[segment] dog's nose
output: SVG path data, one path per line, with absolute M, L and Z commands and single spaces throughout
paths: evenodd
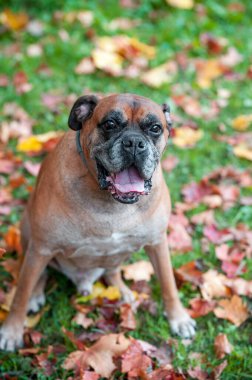
M 141 153 L 146 150 L 147 145 L 143 137 L 141 136 L 132 135 L 128 136 L 125 136 L 122 141 L 122 144 L 125 151 L 129 152 L 134 155 Z

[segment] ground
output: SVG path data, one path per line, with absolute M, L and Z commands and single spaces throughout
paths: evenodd
M 237 2 L 210 0 L 198 2 L 190 9 L 179 9 L 159 0 L 137 2 L 109 0 L 105 2 L 59 1 L 40 0 L 34 3 L 29 1 L 12 1 L 7 4 L 13 13 L 25 12 L 30 19 L 39 20 L 43 26 L 43 31 L 30 32 L 25 28 L 5 24 L 3 6 L 0 21 L 1 47 L 0 76 L 3 82 L 7 77 L 8 83 L 0 87 L 2 121 L 7 122 L 16 117 L 4 110 L 6 103 L 12 102 L 21 106 L 34 121 L 33 130 L 34 135 L 67 129 L 67 119 L 71 102 L 66 96 L 73 94 L 73 98 L 88 92 L 108 93 L 129 92 L 149 97 L 161 104 L 167 101 L 171 106 L 175 130 L 187 126 L 193 131 L 203 131 L 203 136 L 197 141 L 182 142 L 182 146 L 171 140 L 163 157 L 178 157 L 178 164 L 171 170 L 165 171 L 165 177 L 169 186 L 174 207 L 179 202 L 184 201 L 181 191 L 186 184 L 199 181 L 216 169 L 228 166 L 243 171 L 251 168 L 251 139 L 246 148 L 247 159 L 235 153 L 239 131 L 233 129 L 235 119 L 241 115 L 250 115 L 252 102 L 251 21 L 252 3 L 248 1 Z M 63 344 L 67 351 L 58 354 L 54 372 L 50 377 L 46 376 L 43 368 L 35 365 L 33 357 L 0 352 L 1 379 L 66 379 L 70 374 L 60 367 L 69 352 L 77 349 L 62 331 L 62 326 L 76 333 L 81 329 L 71 322 L 75 312 L 70 300 L 75 291 L 74 286 L 62 275 L 51 270 L 47 290 L 47 308 L 35 329 L 43 333 L 43 346 Z M 186 346 L 179 338 L 172 346 L 174 368 L 183 370 L 189 380 L 188 368 L 200 364 L 189 353 L 204 353 L 208 363 L 201 363 L 203 369 L 209 372 L 221 362 L 216 356 L 213 342 L 219 333 L 225 334 L 234 348 L 227 358 L 227 366 L 219 377 L 224 380 L 252 379 L 252 343 L 251 318 L 238 326 L 225 319 L 220 319 L 212 312 L 197 319 L 198 328 L 195 339 Z M 113 62 L 110 73 L 101 68 L 93 68 L 94 73 L 79 74 L 74 70 L 84 57 L 89 57 L 95 46 L 94 37 L 128 35 L 149 46 L 155 46 L 156 53 L 140 51 L 145 48 L 138 47 L 146 68 L 140 68 L 135 77 L 127 77 L 126 68 L 131 62 L 134 66 L 134 48 L 124 50 L 121 75 L 115 75 Z M 137 316 L 137 328 L 129 333 L 134 338 L 144 340 L 157 346 L 172 336 L 163 312 L 159 286 L 154 276 L 151 281 L 152 297 L 158 304 L 158 312 L 155 317 L 146 311 L 138 311 Z M 222 261 L 216 257 L 215 246 L 223 243 L 210 242 L 206 251 L 201 247 L 205 227 L 196 224 L 189 232 L 192 237 L 192 247 L 183 254 L 174 249 L 173 262 L 175 269 L 188 262 L 197 260 L 203 271 L 216 268 L 219 272 L 223 272 Z M 230 207 L 214 207 L 214 213 L 218 229 L 229 229 L 241 223 L 252 229 L 252 216 L 251 203 L 240 201 L 242 197 L 250 198 L 252 185 L 241 187 L 240 193 Z M 11 197 L 25 202 L 36 179 L 12 158 L 18 166 L 17 172 L 25 178 L 25 183 L 11 184 Z M 155 87 L 141 78 L 143 72 L 167 62 L 175 62 L 176 68 L 167 69 L 170 74 L 168 80 Z M 0 224 L 0 239 L 4 236 L 11 225 L 16 225 L 20 219 L 23 203 L 16 203 L 11 199 L 11 212 L 2 212 Z M 11 151 L 22 161 L 40 162 L 44 155 L 29 157 L 29 149 L 18 149 L 17 138 L 3 139 L 3 132 L 0 138 L 1 149 Z M 184 281 L 178 290 L 182 301 L 187 308 L 191 299 L 200 296 L 199 288 L 189 282 Z M 126 30 L 111 29 L 111 21 L 120 17 L 140 21 Z M 92 22 L 68 18 L 61 15 L 80 10 L 90 10 L 94 18 Z M 247 250 L 243 263 L 245 270 L 239 277 L 250 280 L 252 272 L 251 251 Z M 192 209 L 184 213 L 189 219 L 195 214 L 213 207 L 199 203 Z M 220 64 L 219 57 L 228 53 L 228 48 L 234 48 L 236 52 L 228 62 Z M 6 169 L 0 177 L 0 184 L 7 188 L 10 184 L 8 177 L 9 173 Z M 147 259 L 144 252 L 134 253 L 132 260 Z M 249 311 L 252 305 L 251 299 L 240 294 Z M 8 274 L 2 268 L 1 273 L 3 285 L 7 283 Z M 53 94 L 53 98 L 43 103 L 41 96 L 48 93 Z M 18 73 L 26 73 L 26 79 L 14 76 Z M 228 136 L 234 136 L 234 142 L 227 141 Z M 28 83 L 32 85 L 32 89 L 24 87 Z M 127 6 L 136 3 L 135 9 Z M 230 174 L 227 183 L 234 179 Z M 241 124 L 247 129 L 246 121 Z M 122 378 L 118 373 L 114 378 Z M 235 186 L 241 183 L 237 180 Z

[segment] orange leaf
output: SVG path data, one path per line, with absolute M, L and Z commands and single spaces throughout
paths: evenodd
M 120 308 L 121 321 L 120 326 L 127 329 L 132 330 L 136 329 L 136 320 L 130 304 L 122 304 Z
M 219 318 L 226 319 L 237 326 L 239 326 L 247 319 L 249 315 L 247 305 L 244 304 L 239 296 L 235 295 L 230 299 L 223 299 L 218 302 L 219 307 L 216 307 L 214 310 L 215 315 Z
M 27 24 L 29 20 L 28 15 L 24 12 L 17 13 L 13 13 L 10 9 L 6 9 L 1 15 L 1 18 L 4 25 L 10 29 L 15 31 L 23 29 Z
M 149 281 L 154 272 L 153 268 L 150 262 L 146 261 L 139 261 L 132 264 L 126 265 L 125 264 L 122 268 L 124 275 L 125 279 L 129 280 L 140 281 L 144 280 Z
M 9 251 L 15 251 L 20 255 L 22 252 L 21 242 L 20 233 L 20 229 L 15 226 L 10 226 L 8 230 L 4 236 L 4 240 L 6 245 L 6 249 Z

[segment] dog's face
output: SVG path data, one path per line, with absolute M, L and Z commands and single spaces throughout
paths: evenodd
M 69 118 L 69 125 L 74 131 L 82 128 L 85 139 L 84 143 L 89 149 L 91 158 L 96 160 L 98 180 L 101 188 L 109 190 L 116 201 L 124 203 L 134 203 L 138 201 L 140 196 L 149 193 L 151 189 L 151 179 L 168 139 L 168 128 L 170 124 L 169 110 L 166 105 L 160 106 L 146 98 L 129 94 L 107 96 L 99 100 L 94 96 L 85 96 L 78 99 L 72 109 Z

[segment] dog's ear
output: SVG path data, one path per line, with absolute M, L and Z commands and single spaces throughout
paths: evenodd
M 166 120 L 166 122 L 169 133 L 171 132 L 172 124 L 172 122 L 170 114 L 170 106 L 168 104 L 164 103 L 163 105 L 162 103 L 162 109 L 164 113 Z
M 81 129 L 84 122 L 89 119 L 92 115 L 93 111 L 97 104 L 99 100 L 96 96 L 92 95 L 86 95 L 88 96 L 83 96 L 77 99 L 77 100 L 74 104 L 71 110 L 68 121 L 68 126 L 72 129 L 76 131 Z

